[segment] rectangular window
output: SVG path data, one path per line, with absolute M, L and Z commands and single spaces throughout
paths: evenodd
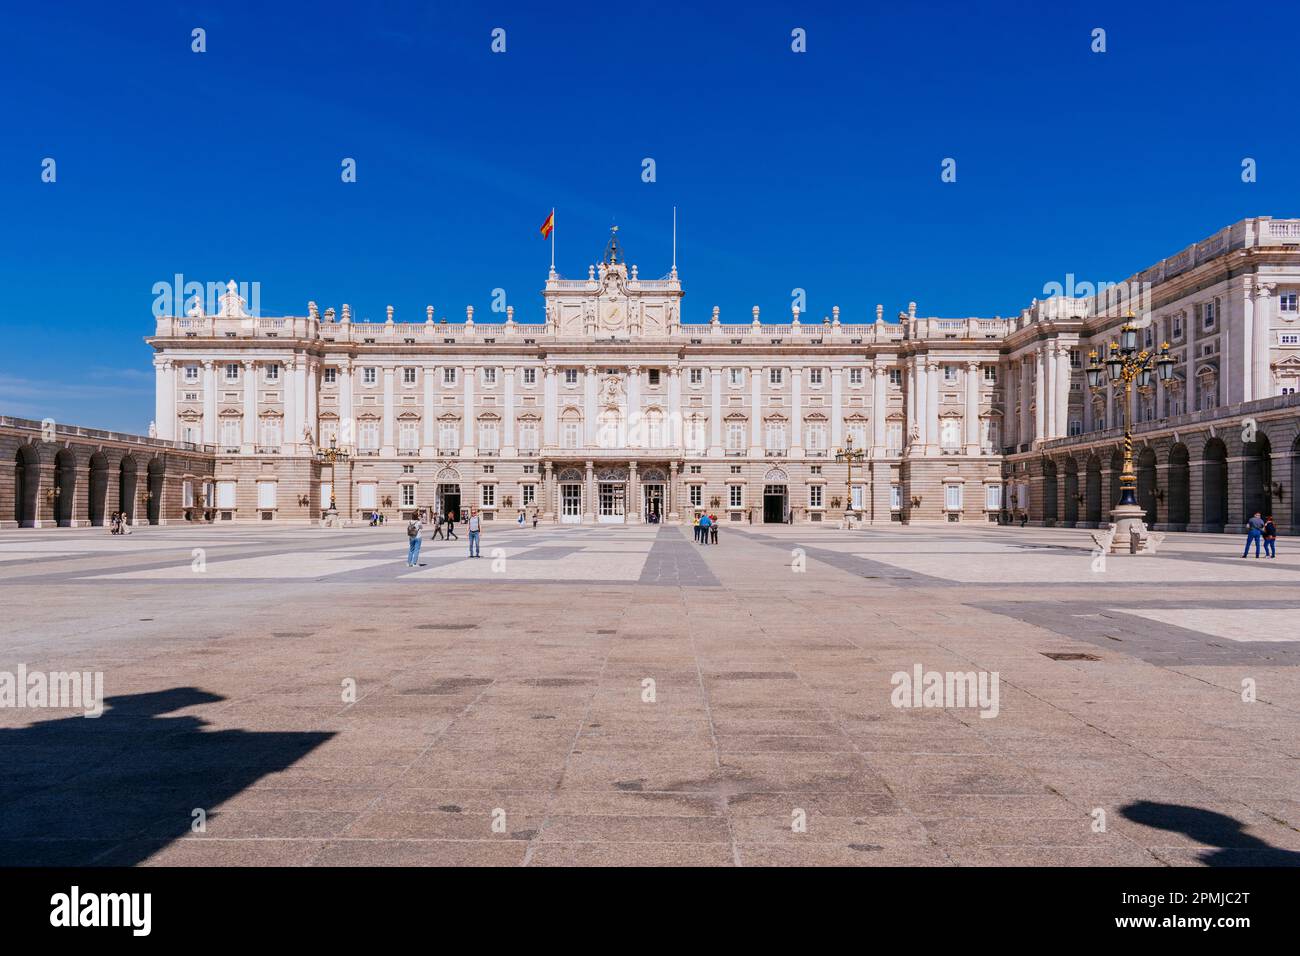
M 520 424 L 519 429 L 519 448 L 524 451 L 534 451 L 538 450 L 538 431 L 534 422 L 525 422 Z
M 199 371 L 198 366 L 194 365 L 185 366 L 184 376 L 185 380 L 190 382 L 197 381 L 199 376 Z
M 769 384 L 774 387 L 778 387 L 782 385 L 783 381 L 783 368 L 771 368 L 769 371 Z
M 1081 360 L 1081 350 L 1077 348 L 1071 348 L 1069 351 L 1069 363 L 1071 368 L 1078 369 L 1082 367 Z
M 823 370 L 820 368 L 811 368 L 808 370 L 809 374 L 809 382 L 810 386 L 821 386 L 823 383 Z
M 579 447 L 580 430 L 581 424 L 578 422 L 568 421 L 563 423 L 562 434 L 562 447 L 569 449 L 575 449 Z
M 454 422 L 441 422 L 439 429 L 439 449 L 442 451 L 455 451 L 459 449 L 459 426 Z
M 992 484 L 985 485 L 986 499 L 986 510 L 990 512 L 1001 511 L 1002 491 L 1002 485 Z
M 222 481 L 217 483 L 217 507 L 224 509 L 232 509 L 236 507 L 236 482 L 232 481 Z
M 1213 327 L 1215 323 L 1215 301 L 1212 300 L 1202 305 L 1203 325 L 1205 329 L 1209 329 Z
M 991 384 L 995 384 L 997 380 L 997 367 L 994 365 L 983 365 L 983 377 L 985 382 Z
M 359 424 L 359 439 L 358 444 L 360 449 L 366 451 L 376 451 L 379 447 L 379 424 L 373 421 L 366 421 Z
M 498 436 L 497 423 L 493 421 L 480 422 L 480 436 L 479 449 L 485 451 L 496 451 L 498 448 Z
M 403 450 L 409 451 L 418 449 L 420 445 L 419 430 L 419 423 L 414 421 L 403 421 L 399 423 L 399 447 Z
M 566 386 L 576 386 L 578 379 L 578 370 L 570 368 L 564 370 L 564 379 Z
M 729 508 L 739 508 L 743 506 L 743 485 L 729 485 Z
M 324 384 L 335 384 L 337 377 L 337 369 L 334 367 L 328 367 L 324 369 L 323 377 Z
M 377 485 L 372 482 L 358 484 L 358 493 L 359 507 L 363 509 L 374 509 L 377 504 Z
M 228 448 L 237 446 L 241 444 L 240 429 L 240 420 L 233 418 L 224 418 L 221 422 L 221 442 L 223 446 Z
M 1279 333 L 1279 344 L 1285 346 L 1294 346 L 1300 344 L 1300 333 Z
M 240 367 L 238 363 L 229 363 L 225 365 L 225 379 L 228 381 L 237 381 L 239 377 L 239 373 Z
M 363 367 L 363 385 L 372 385 L 376 384 L 377 378 L 377 369 L 374 367 Z
M 741 368 L 730 368 L 728 371 L 728 377 L 729 385 L 739 387 L 743 385 L 744 377 L 744 370 Z
M 689 376 L 688 380 L 690 385 L 695 386 L 701 385 L 703 380 L 703 370 L 699 368 L 691 368 L 689 371 Z
M 414 385 L 416 382 L 416 369 L 413 367 L 404 367 L 402 371 L 403 373 L 403 378 L 402 380 L 404 385 Z
M 963 502 L 963 486 L 958 483 L 950 483 L 945 485 L 945 509 L 949 511 L 961 511 Z
M 1278 299 L 1279 311 L 1287 313 L 1296 313 L 1298 310 L 1298 298 L 1296 292 L 1279 293 Z
M 945 364 L 943 367 L 943 379 L 945 383 L 955 383 L 957 380 L 957 367 L 954 365 L 949 365 Z
M 523 384 L 527 386 L 531 386 L 536 384 L 536 368 L 523 368 Z
M 860 511 L 864 510 L 865 492 L 864 486 L 855 484 L 851 488 L 852 493 L 851 508 L 854 511 Z
M 401 488 L 401 506 L 405 508 L 414 507 L 416 496 L 416 486 L 412 484 L 404 484 L 400 486 Z
M 266 374 L 266 380 L 269 382 L 274 382 L 279 380 L 280 365 L 276 364 L 269 364 L 265 366 Z
M 272 509 L 276 508 L 276 496 L 277 482 L 271 481 L 259 481 L 257 484 L 257 507 L 260 509 Z
M 859 368 L 849 368 L 849 382 L 850 386 L 860 386 L 863 382 L 863 369 Z
M 902 370 L 894 367 L 889 370 L 889 384 L 896 386 L 901 386 L 902 382 Z
M 809 504 L 810 508 L 819 508 L 823 507 L 824 493 L 824 489 L 822 485 L 811 485 L 809 488 Z
M 497 380 L 497 369 L 494 367 L 485 367 L 481 369 L 482 383 L 485 387 L 490 387 L 495 385 Z
M 689 485 L 689 502 L 692 507 L 701 507 L 703 494 L 701 485 L 695 484 Z
M 891 485 L 890 494 L 890 504 L 891 510 L 901 510 L 901 490 L 899 485 Z
M 535 504 L 536 486 L 532 484 L 525 484 L 521 486 L 521 504 L 526 507 Z
M 648 385 L 651 387 L 656 387 L 660 385 L 660 369 L 650 369 L 647 374 L 648 378 Z
M 745 450 L 745 424 L 741 422 L 729 422 L 727 428 L 727 446 L 728 450 L 737 451 Z
M 901 422 L 887 422 L 886 432 L 887 452 L 892 455 L 897 455 L 901 453 L 903 442 L 903 426 Z

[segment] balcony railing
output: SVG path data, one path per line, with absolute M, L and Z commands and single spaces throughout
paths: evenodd
M 460 453 L 459 448 L 439 448 L 438 453 L 438 457 L 458 457 Z
M 256 454 L 267 455 L 280 454 L 280 448 L 278 445 L 274 446 L 264 446 L 260 445 L 255 447 Z
M 765 457 L 786 457 L 788 453 L 787 449 L 769 449 L 771 448 L 765 450 Z

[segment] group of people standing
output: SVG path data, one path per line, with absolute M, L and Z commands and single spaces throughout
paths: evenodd
M 708 513 L 701 513 L 694 518 L 694 536 L 697 544 L 718 544 L 718 525 L 716 516 Z
M 126 512 L 122 511 L 115 511 L 111 513 L 108 524 L 111 534 L 118 535 L 124 534 L 128 535 L 132 533 L 129 518 Z
M 1260 546 L 1262 541 L 1265 555 L 1270 558 L 1276 558 L 1276 544 L 1277 530 L 1272 516 L 1263 517 L 1257 510 L 1247 523 L 1247 538 L 1242 557 L 1247 558 L 1253 541 L 1255 548 L 1255 558 L 1260 558 Z
M 427 510 L 421 509 L 413 519 L 408 522 L 407 531 L 409 542 L 407 561 L 407 567 L 418 567 Z M 455 531 L 456 525 L 456 516 L 454 511 L 448 511 L 445 517 L 439 512 L 433 520 L 433 533 L 430 540 L 441 538 L 445 541 L 459 538 Z M 480 541 L 481 519 L 477 508 L 471 508 L 466 523 L 468 533 L 469 557 L 474 558 L 480 557 Z

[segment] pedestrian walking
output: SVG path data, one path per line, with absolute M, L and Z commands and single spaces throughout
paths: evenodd
M 440 511 L 433 519 L 433 524 L 434 530 L 431 536 L 431 540 L 440 539 L 446 540 L 443 534 L 443 529 L 444 519 Z
M 480 519 L 477 508 L 471 508 L 467 526 L 469 535 L 469 557 L 476 558 L 481 556 L 479 552 L 480 534 Z
M 1256 511 L 1247 523 L 1247 538 L 1242 557 L 1247 558 L 1252 541 L 1255 547 L 1255 556 L 1257 560 L 1260 556 L 1260 546 L 1265 524 L 1260 512 Z
M 533 513 L 532 521 L 532 525 L 535 530 L 538 526 L 539 518 L 539 511 L 535 509 Z
M 418 516 L 408 522 L 407 531 L 409 542 L 407 561 L 408 567 L 417 567 L 422 541 L 421 535 L 423 528 L 423 524 Z
M 1262 531 L 1265 553 L 1269 558 L 1276 558 L 1275 548 L 1277 535 L 1276 526 L 1272 515 L 1265 517 L 1265 523 Z
M 718 542 L 718 523 L 716 515 L 710 515 L 710 522 L 709 526 L 710 536 L 710 543 L 716 545 Z
M 695 542 L 699 544 L 701 531 L 700 520 L 700 515 L 696 514 L 693 519 L 693 533 Z
M 455 512 L 448 511 L 447 516 L 447 520 L 445 532 L 445 540 L 450 540 L 454 538 L 459 540 L 458 535 L 455 534 Z
M 517 525 L 521 528 L 525 525 L 525 512 L 521 509 L 518 513 L 517 521 Z

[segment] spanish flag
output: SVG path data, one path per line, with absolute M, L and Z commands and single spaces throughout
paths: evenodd
M 553 230 L 554 226 L 554 209 L 553 209 L 540 228 L 540 233 L 544 239 L 548 238 Z

